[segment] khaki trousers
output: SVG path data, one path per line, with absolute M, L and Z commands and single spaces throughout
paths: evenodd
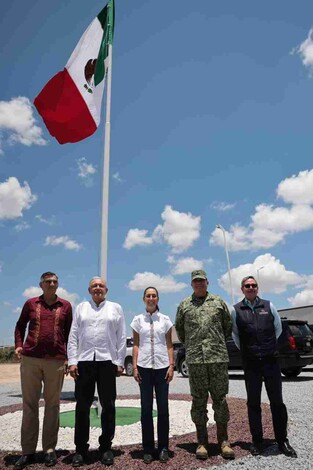
M 39 429 L 39 402 L 43 385 L 43 395 L 45 403 L 42 438 L 42 447 L 44 452 L 50 449 L 55 449 L 57 442 L 57 438 L 59 426 L 59 415 L 60 395 L 62 388 L 64 377 L 64 360 L 44 359 L 22 356 L 21 367 L 21 383 L 23 403 L 23 412 L 21 432 L 21 444 L 23 454 L 30 454 L 35 453 L 37 445 Z

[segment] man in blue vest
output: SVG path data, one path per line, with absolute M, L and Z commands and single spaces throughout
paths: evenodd
M 287 436 L 287 423 L 288 419 L 287 410 L 282 398 L 282 382 L 277 349 L 277 340 L 282 331 L 281 320 L 275 307 L 271 302 L 258 297 L 258 285 L 253 275 L 242 278 L 241 287 L 245 299 L 235 305 L 232 312 L 233 328 L 232 336 L 236 345 L 241 352 L 247 393 L 247 402 L 249 423 L 252 440 L 250 451 L 252 455 L 259 455 L 263 448 L 263 436 L 261 412 L 261 399 L 262 381 L 264 381 L 270 403 L 275 437 L 280 451 L 288 457 L 297 457 L 296 453 L 289 443 Z

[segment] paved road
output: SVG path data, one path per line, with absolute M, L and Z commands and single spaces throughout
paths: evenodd
M 283 379 L 284 382 L 283 387 L 286 404 L 290 408 L 288 397 L 290 393 L 297 392 L 297 404 L 300 405 L 301 399 L 301 387 L 306 389 L 305 384 L 312 384 L 313 380 L 313 368 L 306 368 L 297 379 Z M 22 403 L 20 382 L 6 384 L 0 383 L 0 406 Z M 229 374 L 229 396 L 241 398 L 246 398 L 246 395 L 242 371 L 231 371 Z M 139 394 L 139 387 L 132 377 L 123 376 L 117 379 L 117 392 L 118 396 L 133 395 Z M 188 379 L 184 378 L 176 372 L 174 378 L 170 386 L 170 393 L 189 394 L 190 392 Z M 67 399 L 74 398 L 74 382 L 71 378 L 67 378 L 64 382 L 62 393 L 62 398 Z M 269 402 L 263 389 L 262 402 Z

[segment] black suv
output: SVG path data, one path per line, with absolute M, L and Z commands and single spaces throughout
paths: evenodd
M 296 320 L 289 320 L 282 317 L 282 332 L 278 340 L 278 347 L 280 364 L 282 373 L 287 377 L 295 377 L 299 375 L 304 367 L 313 363 L 313 334 L 306 321 Z M 233 340 L 229 339 L 227 342 L 227 346 L 229 357 L 229 369 L 242 369 L 242 364 L 241 355 Z M 185 348 L 181 345 L 177 352 L 176 361 L 176 370 L 180 372 L 184 377 L 188 377 L 188 367 L 185 358 Z

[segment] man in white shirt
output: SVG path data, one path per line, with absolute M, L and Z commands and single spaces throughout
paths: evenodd
M 101 415 L 102 433 L 99 439 L 101 458 L 101 462 L 106 465 L 113 465 L 113 454 L 111 450 L 112 441 L 115 433 L 115 411 L 116 389 L 116 376 L 122 375 L 126 352 L 126 329 L 123 311 L 120 305 L 106 300 L 105 298 L 108 291 L 106 281 L 97 276 L 90 281 L 88 290 L 91 296 L 91 300 L 80 303 L 75 310 L 68 342 L 68 359 L 70 375 L 76 380 L 75 394 L 77 399 L 75 418 L 75 435 L 74 439 L 76 450 L 72 463 L 73 467 L 78 467 L 84 464 L 87 457 L 89 445 L 90 411 L 93 400 L 96 383 L 102 411 Z

